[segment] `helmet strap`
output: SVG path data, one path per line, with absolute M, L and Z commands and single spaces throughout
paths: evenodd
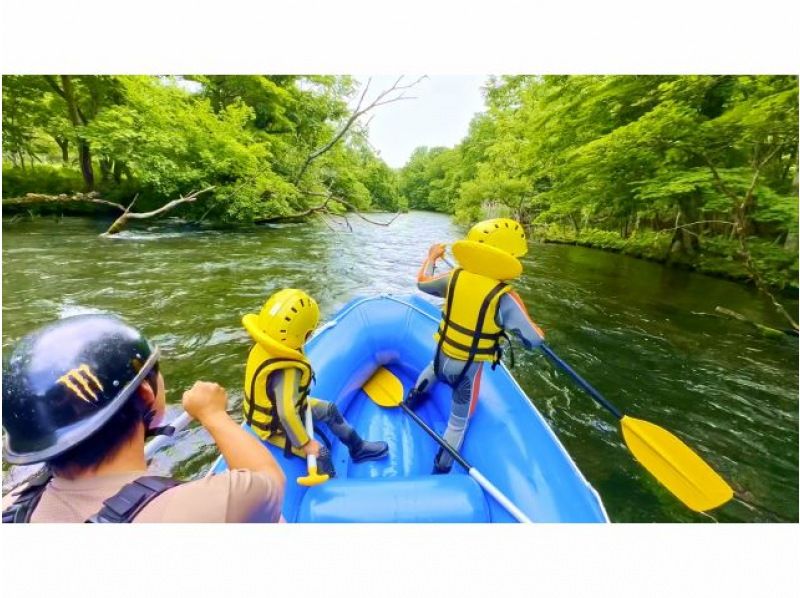
M 145 434 L 145 439 L 151 438 L 157 436 L 171 436 L 175 433 L 175 429 L 172 425 L 163 426 L 151 428 L 147 428 Z
M 145 439 L 161 435 L 171 436 L 175 430 L 172 426 L 151 427 L 151 424 L 157 413 L 154 408 L 148 408 L 141 402 L 141 398 L 137 396 L 135 400 L 140 401 L 140 407 L 142 420 L 145 428 Z M 148 373 L 145 379 L 153 391 L 154 399 L 157 395 L 158 389 L 158 383 L 159 365 L 157 361 Z

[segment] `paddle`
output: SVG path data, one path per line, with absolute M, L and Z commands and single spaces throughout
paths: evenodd
M 307 476 L 302 476 L 297 478 L 298 485 L 309 487 L 319 485 L 329 480 L 329 474 L 319 474 L 317 468 L 317 457 L 311 453 L 307 457 Z M 305 425 L 308 436 L 312 439 L 314 434 L 312 410 L 310 405 L 306 407 L 305 416 Z
M 158 436 L 147 443 L 145 447 L 145 460 L 149 460 L 155 453 L 168 443 L 174 440 L 175 435 L 187 426 L 193 418 L 188 413 L 184 411 L 168 425 L 174 430 L 168 435 L 164 435 Z
M 180 431 L 185 428 L 192 418 L 184 411 L 180 416 L 176 417 L 168 426 L 173 428 L 173 432 L 167 436 L 159 436 L 149 441 L 144 448 L 145 461 L 149 461 L 154 455 L 159 450 L 169 442 L 173 440 L 175 435 Z M 20 466 L 14 466 L 10 473 L 13 477 L 11 483 L 11 487 L 17 487 L 39 473 L 44 466 L 41 462 L 36 464 Z
M 542 343 L 540 347 L 547 357 L 566 373 L 596 401 L 615 416 L 619 420 L 624 441 L 635 458 L 663 485 L 692 510 L 700 512 L 715 508 L 729 501 L 733 496 L 733 490 L 702 458 L 672 433 L 650 422 L 625 415 L 605 398 L 546 345 Z
M 642 466 L 690 509 L 700 512 L 715 508 L 729 501 L 733 496 L 733 490 L 703 459 L 672 433 L 648 421 L 633 418 L 623 414 L 619 409 L 605 398 L 543 342 L 540 347 L 548 358 L 566 373 L 596 401 L 615 416 L 620 422 L 623 438 L 630 451 Z M 444 256 L 442 260 L 452 268 L 453 264 Z
M 480 473 L 476 468 L 471 465 L 451 446 L 416 414 L 403 403 L 403 391 L 402 382 L 388 369 L 380 367 L 363 387 L 366 394 L 378 405 L 384 407 L 399 407 L 404 411 L 431 437 L 459 463 L 478 484 L 520 522 L 531 523 L 532 521 L 495 486 Z

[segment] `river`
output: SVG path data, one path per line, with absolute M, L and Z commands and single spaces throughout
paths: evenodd
M 782 327 L 768 303 L 749 287 L 615 254 L 580 247 L 533 244 L 524 260 L 525 272 L 515 286 L 554 349 L 626 413 L 657 423 L 678 435 L 710 462 L 737 490 L 737 498 L 708 515 L 692 513 L 658 485 L 630 456 L 612 418 L 538 355 L 517 350 L 513 373 L 600 495 L 613 522 L 798 521 L 798 339 L 765 338 L 746 325 L 715 316 L 714 307 L 720 304 L 764 323 Z M 432 241 L 452 241 L 465 232 L 443 215 L 415 212 L 401 216 L 388 228 L 351 218 L 352 232 L 342 225 L 294 224 L 221 230 L 193 227 L 174 222 L 148 223 L 110 239 L 98 237 L 105 223 L 79 218 L 3 221 L 2 341 L 4 358 L 15 340 L 46 321 L 84 312 L 116 312 L 142 328 L 160 347 L 172 412 L 177 414 L 181 393 L 198 378 L 216 380 L 228 389 L 237 419 L 249 339 L 239 323 L 242 315 L 259 309 L 267 295 L 282 287 L 299 287 L 316 296 L 325 319 L 355 295 L 414 292 L 415 275 Z M 186 477 L 200 476 L 217 455 L 204 431 L 194 426 L 154 460 L 154 469 Z M 785 300 L 786 307 L 796 314 L 797 300 Z

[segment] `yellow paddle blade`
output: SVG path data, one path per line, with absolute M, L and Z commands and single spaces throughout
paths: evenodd
M 398 407 L 403 400 L 403 389 L 402 382 L 391 371 L 381 366 L 366 383 L 362 387 L 365 393 L 378 405 L 384 407 Z
M 703 459 L 673 434 L 654 424 L 646 421 L 624 416 L 621 420 L 623 438 L 634 456 L 655 478 L 692 510 L 700 512 L 709 510 L 724 504 L 733 497 L 733 490 Z

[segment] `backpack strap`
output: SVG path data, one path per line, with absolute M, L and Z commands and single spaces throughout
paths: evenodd
M 156 476 L 143 476 L 126 485 L 116 494 L 103 502 L 103 508 L 97 513 L 87 519 L 85 523 L 131 523 L 144 507 L 161 494 L 183 483 L 171 478 Z
M 52 472 L 46 465 L 29 479 L 27 487 L 19 493 L 18 497 L 7 509 L 2 512 L 2 523 L 29 523 L 32 515 L 52 477 Z

